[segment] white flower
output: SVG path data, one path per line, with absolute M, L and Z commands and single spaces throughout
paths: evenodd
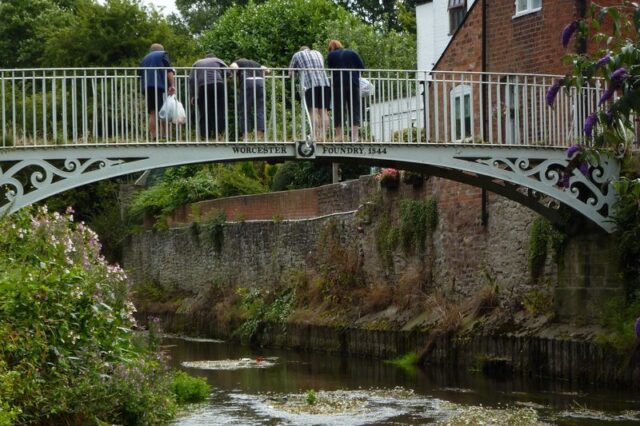
M 45 269 L 46 267 L 46 266 L 45 262 L 41 261 L 39 265 L 41 267 L 39 268 Z

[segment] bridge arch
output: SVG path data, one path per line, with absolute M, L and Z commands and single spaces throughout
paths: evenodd
M 298 159 L 325 160 L 331 162 L 350 162 L 412 170 L 457 181 L 489 190 L 528 207 L 554 222 L 560 222 L 559 206 L 567 206 L 608 232 L 614 232 L 614 224 L 608 219 L 617 197 L 611 182 L 619 176 L 620 164 L 614 157 L 602 156 L 599 166 L 592 166 L 585 175 L 576 168 L 563 185 L 563 174 L 569 164 L 564 148 L 499 145 L 457 144 L 338 143 L 290 143 L 181 143 L 139 144 L 6 148 L 0 152 L 0 186 L 4 192 L 4 198 L 0 203 L 0 213 L 10 213 L 53 195 L 97 181 L 155 168 L 201 163 L 252 160 L 291 160 Z

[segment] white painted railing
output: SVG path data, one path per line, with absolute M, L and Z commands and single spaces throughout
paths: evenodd
M 373 93 L 362 97 L 356 92 L 348 93 L 343 105 L 333 104 L 331 112 L 306 115 L 304 96 L 299 96 L 299 75 L 291 77 L 289 69 L 273 69 L 264 75 L 258 90 L 248 90 L 241 73 L 228 69 L 221 70 L 223 76 L 218 85 L 205 81 L 206 90 L 197 90 L 189 79 L 190 68 L 173 68 L 176 96 L 184 106 L 187 118 L 184 124 L 175 124 L 148 111 L 147 99 L 156 96 L 155 91 L 143 88 L 138 68 L 88 68 L 84 69 L 46 69 L 0 70 L 0 148 L 14 147 L 99 144 L 145 144 L 177 142 L 221 143 L 249 141 L 282 142 L 310 139 L 321 142 L 446 143 L 479 143 L 545 146 L 567 146 L 583 138 L 584 119 L 595 110 L 603 88 L 598 86 L 560 91 L 552 108 L 546 105 L 546 92 L 558 76 L 541 75 L 387 70 L 365 70 L 360 74 L 373 85 Z M 353 107 L 359 111 L 361 122 L 357 132 L 350 131 L 354 123 L 346 110 Z M 260 125 L 260 115 L 242 107 L 243 97 L 246 105 L 251 104 L 264 112 L 264 124 Z M 247 70 L 246 76 L 262 77 L 259 70 Z M 330 70 L 324 70 L 332 85 L 337 86 Z M 334 122 L 336 114 L 344 116 L 341 127 Z M 243 122 L 247 122 L 248 133 L 243 134 Z M 253 131 L 265 127 L 263 132 Z

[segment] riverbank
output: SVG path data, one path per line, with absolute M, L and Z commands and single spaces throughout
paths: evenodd
M 613 256 L 614 241 L 594 231 L 563 237 L 560 250 L 555 240 L 536 234 L 537 216 L 523 207 L 490 193 L 482 213 L 481 190 L 432 177 L 417 185 L 402 184 L 396 189 L 381 189 L 375 180 L 369 177 L 316 190 L 316 200 L 350 200 L 357 208 L 309 218 L 257 220 L 247 216 L 224 222 L 226 200 L 217 200 L 215 210 L 201 205 L 188 207 L 190 224 L 146 232 L 132 237 L 125 250 L 125 266 L 134 283 L 136 305 L 143 315 L 159 316 L 168 331 L 222 338 L 232 337 L 256 344 L 392 358 L 416 351 L 423 362 L 485 371 L 489 374 L 518 374 L 550 377 L 581 382 L 632 386 L 635 365 L 629 340 L 613 347 L 608 331 L 598 326 L 604 299 L 614 299 L 620 292 Z M 234 206 L 244 205 L 248 213 L 260 210 L 252 208 L 252 197 L 237 197 L 230 201 Z M 286 197 L 302 197 L 293 191 L 270 197 L 283 198 L 276 204 L 287 207 Z M 327 201 L 310 210 L 327 211 Z M 315 194 L 306 189 L 303 199 L 312 200 Z M 317 194 L 333 194 L 323 198 Z

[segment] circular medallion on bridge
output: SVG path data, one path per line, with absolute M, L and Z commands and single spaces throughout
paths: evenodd
M 313 143 L 314 142 L 300 141 L 299 140 L 297 148 L 298 156 L 301 157 L 306 158 L 310 158 L 314 156 L 315 151 L 315 147 Z

